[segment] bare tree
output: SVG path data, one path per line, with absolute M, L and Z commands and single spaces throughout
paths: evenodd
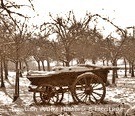
M 91 29 L 89 26 L 88 28 L 84 30 L 84 31 L 81 35 L 77 40 L 75 43 L 73 48 L 74 48 L 75 55 L 78 60 L 78 62 L 82 64 L 83 62 L 84 64 L 87 59 L 89 60 L 92 60 L 92 63 L 95 64 L 97 59 L 98 59 L 99 45 L 100 40 L 103 39 L 102 34 L 100 34 L 97 30 L 95 26 L 94 29 Z
M 17 99 L 19 96 L 19 68 L 18 70 L 19 62 L 19 46 L 20 42 L 19 44 L 20 40 L 18 39 L 22 38 L 23 33 L 21 32 L 23 32 L 21 28 L 20 30 L 20 25 L 19 27 L 17 19 L 13 17 L 13 15 L 20 16 L 24 18 L 28 17 L 26 16 L 24 16 L 24 15 L 20 13 L 15 11 L 17 9 L 19 9 L 24 6 L 31 7 L 31 5 L 33 9 L 33 6 L 31 2 L 31 0 L 27 0 L 30 2 L 30 6 L 23 4 L 25 5 L 19 5 L 17 4 L 13 1 L 0 0 L 1 4 L 0 2 L 0 18 L 6 27 L 13 38 L 15 43 L 15 47 L 16 51 L 15 49 L 16 61 L 16 75 L 15 92 L 13 101 L 17 100 Z M 13 28 L 12 28 L 12 30 L 10 29 L 8 24 L 5 22 L 3 17 L 10 17 L 8 18 L 12 20 L 11 21 L 16 25 L 12 27 L 14 27 L 15 27 L 16 30 L 13 30 L 16 32 L 14 33 L 15 35 L 16 36 L 12 35 Z M 19 34 L 16 33 L 17 29 L 18 31 L 19 29 Z
M 127 30 L 125 29 L 123 29 L 116 25 L 110 20 L 107 18 L 100 16 L 102 15 L 96 14 L 93 16 L 96 17 L 100 18 L 105 21 L 109 23 L 116 28 L 116 32 L 120 34 L 121 36 L 121 42 L 114 51 L 115 51 L 113 55 L 112 54 L 113 58 L 112 56 L 112 62 L 113 66 L 117 66 L 117 62 L 116 62 L 119 55 L 121 52 L 123 44 L 124 46 L 125 40 L 127 37 Z M 113 73 L 112 84 L 115 84 L 115 79 L 117 76 L 117 70 L 113 70 Z
M 50 26 L 49 26 L 45 24 L 43 25 L 41 25 L 39 29 L 36 25 L 37 29 L 37 33 L 35 33 L 35 37 L 33 38 L 32 39 L 33 46 L 34 48 L 33 55 L 38 64 L 38 70 L 41 70 L 40 64 L 42 63 L 42 68 L 45 72 L 45 68 L 44 61 L 47 61 L 47 68 L 48 72 L 50 69 L 50 61 L 49 61 L 51 57 L 52 55 L 53 57 L 52 48 L 51 41 L 49 39 L 51 29 Z
M 37 61 L 38 65 L 38 69 L 40 72 L 41 68 L 40 63 L 42 63 L 42 67 L 43 71 L 47 70 L 45 69 L 44 61 L 47 61 L 47 69 L 49 72 L 50 70 L 50 61 L 49 61 L 52 56 L 51 54 L 52 52 L 51 43 L 47 40 L 43 40 L 37 39 L 39 40 L 34 40 L 34 47 L 33 45 L 34 49 L 33 47 L 34 51 L 33 54 L 31 55 L 33 55 L 35 60 Z
M 25 21 L 21 24 L 20 22 L 20 26 L 18 23 L 18 25 L 19 26 L 14 25 L 13 26 L 12 30 L 13 32 L 12 37 L 14 44 L 12 44 L 12 53 L 11 51 L 13 58 L 13 59 L 15 63 L 16 70 L 16 74 L 15 89 L 14 100 L 12 101 L 15 101 L 19 96 L 19 79 L 21 72 L 21 64 L 22 60 L 23 60 L 29 56 L 29 52 L 25 52 L 29 50 L 26 50 L 26 48 L 24 48 L 26 44 L 27 40 L 28 38 L 29 40 L 29 37 L 31 33 L 31 32 L 28 31 L 28 27 L 26 23 L 26 21 Z M 18 29 L 18 26 L 21 28 Z
M 134 77 L 134 68 L 135 56 L 135 52 L 134 54 L 135 49 L 134 46 L 135 42 L 133 38 L 134 37 L 129 37 L 131 36 L 127 37 L 127 39 L 126 39 L 124 44 L 123 47 L 122 51 L 122 55 L 125 59 L 126 60 L 128 61 L 130 66 L 131 66 L 131 77 Z M 127 76 L 127 74 L 124 75 Z M 130 70 L 130 67 L 129 68 Z M 125 70 L 126 72 L 126 69 Z
M 50 13 L 50 16 L 53 22 L 49 23 L 52 27 L 53 29 L 53 33 L 56 33 L 57 35 L 57 42 L 58 40 L 60 47 L 61 45 L 61 53 L 63 54 L 61 54 L 59 59 L 65 63 L 67 67 L 68 66 L 69 66 L 70 61 L 74 58 L 74 52 L 72 50 L 73 45 L 76 40 L 80 37 L 81 37 L 82 33 L 83 35 L 85 31 L 84 30 L 88 28 L 89 24 L 89 21 L 90 23 L 92 17 L 87 15 L 86 16 L 83 20 L 77 20 L 77 18 L 75 16 L 74 12 L 70 11 L 65 16 L 66 17 L 60 17 L 62 16 L 53 17 Z

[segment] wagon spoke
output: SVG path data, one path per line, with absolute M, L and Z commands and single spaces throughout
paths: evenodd
M 76 93 L 77 95 L 81 95 L 85 93 L 83 92 L 79 92 L 81 93 Z
M 92 86 L 93 88 L 98 86 L 100 84 L 98 83 L 93 83 Z
M 82 98 L 85 94 L 83 93 L 85 92 L 76 94 L 78 96 L 76 97 Z
M 86 102 L 87 100 L 87 95 L 88 97 L 87 93 L 85 97 L 82 101 Z
M 90 94 L 89 97 L 89 102 L 91 103 L 95 103 L 92 99 Z
M 90 86 L 91 82 L 92 84 L 93 78 L 86 77 L 84 78 L 86 86 Z
M 89 84 L 90 83 L 91 84 L 93 80 L 93 78 L 89 78 L 90 80 Z
M 101 97 L 103 95 L 99 93 L 93 91 L 93 93 Z
M 98 101 L 94 95 L 92 94 L 91 94 L 95 101 L 97 102 Z
M 86 86 L 89 86 L 89 82 L 87 81 L 89 80 L 86 76 L 84 79 Z
M 55 98 L 52 98 L 51 102 L 52 100 L 52 104 L 53 103 L 57 102 L 53 99 Z
M 96 88 L 92 90 L 103 90 L 103 87 L 99 87 L 101 88 Z
M 59 99 L 58 98 L 58 94 L 56 93 L 54 97 L 53 95 L 50 99 L 50 103 L 53 104 L 57 103 Z
M 51 98 L 50 101 L 50 102 L 55 103 L 57 102 L 58 98 L 59 97 L 55 96 Z
M 89 102 L 92 102 L 91 97 L 91 95 L 89 95 Z
M 86 95 L 87 94 L 83 94 L 83 96 L 79 98 L 82 99 L 83 99 Z

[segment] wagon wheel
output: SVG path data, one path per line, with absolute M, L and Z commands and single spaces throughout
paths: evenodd
M 105 84 L 104 83 L 101 78 L 94 74 L 90 72 L 82 74 L 81 75 L 77 77 L 77 78 L 73 84 L 72 87 L 72 91 L 77 100 L 80 102 L 88 104 L 94 103 L 98 103 L 102 102 L 105 96 L 106 92 Z
M 57 103 L 59 99 L 58 98 L 58 93 L 55 87 L 51 85 L 45 85 L 47 84 L 43 85 L 42 86 L 43 92 L 41 92 L 41 98 L 43 102 L 44 103 L 48 103 L 53 104 Z
M 43 102 L 41 98 L 41 95 L 43 91 L 42 88 L 42 86 L 38 86 L 35 90 L 33 94 L 33 98 L 34 102 L 38 105 L 43 104 Z
M 40 103 L 46 104 L 50 104 L 48 103 L 53 104 L 54 104 L 58 102 L 58 93 L 55 87 L 51 85 L 45 84 L 43 85 L 41 85 L 37 87 L 36 92 L 34 92 L 33 98 L 35 103 L 38 104 L 42 104 Z

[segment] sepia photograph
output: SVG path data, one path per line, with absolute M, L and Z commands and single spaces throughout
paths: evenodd
M 135 0 L 0 0 L 0 116 L 135 116 L 135 39 Z

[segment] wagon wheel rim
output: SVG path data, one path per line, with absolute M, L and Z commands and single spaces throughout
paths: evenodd
M 43 103 L 44 104 L 56 104 L 58 102 L 59 98 L 58 97 L 58 93 L 56 89 L 57 88 L 51 85 L 45 84 L 41 86 L 43 91 L 41 92 L 40 96 Z
M 102 102 L 105 96 L 106 92 L 105 84 L 104 83 L 101 79 L 101 78 L 96 75 L 92 73 L 85 73 L 87 74 L 83 74 L 78 77 L 73 84 L 73 91 L 74 95 L 78 101 L 84 103 L 89 104 L 94 103 L 98 103 Z

